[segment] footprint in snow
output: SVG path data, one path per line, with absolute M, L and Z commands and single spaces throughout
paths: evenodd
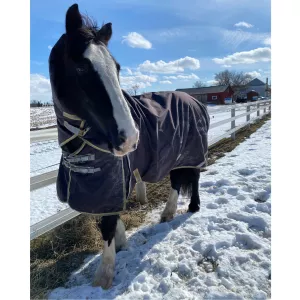
M 224 163 L 218 164 L 221 166 L 233 166 L 234 165 L 233 161 L 232 163 L 228 162 L 230 163 Z
M 236 198 L 238 200 L 244 200 L 247 198 L 243 195 L 237 195 Z
M 236 188 L 228 188 L 227 191 L 227 193 L 233 196 L 237 196 L 238 192 L 238 189 Z
M 241 175 L 246 176 L 247 176 L 251 175 L 257 171 L 254 170 L 250 170 L 252 169 L 243 168 L 245 169 L 239 169 L 238 171 Z
M 269 227 L 265 220 L 261 217 L 259 216 L 255 216 L 247 214 L 248 215 L 244 214 L 233 212 L 235 213 L 229 213 L 228 212 L 227 217 L 237 221 L 246 223 L 248 226 L 248 230 L 251 230 L 265 232 L 269 231 Z
M 221 198 L 219 198 L 214 201 L 218 204 L 227 204 L 228 202 L 229 201 L 225 198 L 219 197 Z
M 262 192 L 257 192 L 257 193 L 253 195 L 254 201 L 259 202 L 257 203 L 262 203 L 266 202 L 269 198 L 270 197 L 270 193 L 266 191 L 260 191 Z
M 214 185 L 214 182 L 212 181 L 206 181 L 208 182 L 204 182 L 200 184 L 200 186 L 205 188 L 206 187 L 210 187 Z
M 217 180 L 216 185 L 220 187 L 223 186 L 228 186 L 233 184 L 228 180 L 224 179 L 222 179 L 218 181 Z
M 218 174 L 218 171 L 213 170 L 208 173 L 206 174 L 209 175 L 214 175 Z
M 219 208 L 219 205 L 215 203 L 211 203 L 207 204 L 206 208 L 211 209 L 215 209 Z
M 233 244 L 233 246 L 235 246 L 241 249 L 251 250 L 260 249 L 261 247 L 260 242 L 256 236 L 248 234 L 236 234 Z

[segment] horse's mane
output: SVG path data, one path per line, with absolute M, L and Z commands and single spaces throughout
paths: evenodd
M 82 16 L 83 25 L 81 29 L 80 30 L 82 34 L 88 38 L 92 38 L 95 37 L 100 28 L 98 25 L 96 20 L 86 14 L 84 14 L 80 15 Z M 103 22 L 102 27 L 104 24 Z

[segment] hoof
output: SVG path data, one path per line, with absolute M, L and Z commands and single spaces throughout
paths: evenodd
M 98 271 L 97 269 L 95 276 L 92 286 L 95 287 L 100 287 L 103 289 L 109 289 L 112 285 L 114 274 L 114 265 L 108 264 L 106 265 L 101 265 L 99 269 Z
M 173 221 L 174 215 L 162 215 L 160 221 L 160 223 L 167 222 L 171 221 L 172 219 Z
M 126 240 L 125 243 L 120 244 L 122 245 L 116 245 L 115 249 L 116 253 L 123 250 L 127 250 L 128 248 L 128 243 Z
M 194 206 L 190 206 L 190 204 L 187 212 L 189 212 L 194 213 L 199 211 L 200 210 L 200 206 L 198 205 Z

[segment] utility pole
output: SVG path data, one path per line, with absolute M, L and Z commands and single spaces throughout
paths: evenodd
M 268 82 L 268 78 L 266 78 L 266 88 L 265 93 L 266 97 L 269 97 L 269 91 Z

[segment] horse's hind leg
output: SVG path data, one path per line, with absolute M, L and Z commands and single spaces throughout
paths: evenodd
M 170 171 L 171 188 L 170 195 L 165 208 L 161 216 L 161 222 L 170 221 L 174 216 L 176 212 L 177 208 L 177 202 L 180 191 L 184 194 L 191 198 L 191 202 L 190 202 L 188 211 L 193 212 L 197 212 L 200 208 L 200 201 L 198 189 L 198 185 L 200 176 L 200 170 L 196 168 L 183 168 Z
M 190 169 L 193 170 L 193 171 L 191 175 L 192 191 L 191 200 L 189 206 L 188 211 L 193 213 L 199 211 L 200 207 L 199 187 L 200 171 L 199 169 L 198 169 Z
M 115 237 L 119 215 L 114 215 L 112 216 L 106 216 L 102 217 L 101 223 L 97 225 L 99 226 L 104 240 L 104 246 L 101 263 L 97 269 L 95 275 L 94 281 L 93 282 L 93 286 L 100 286 L 104 289 L 107 289 L 111 287 L 114 275 L 116 250 L 115 247 L 116 240 L 115 242 Z
M 173 219 L 177 209 L 177 205 L 178 197 L 180 192 L 181 184 L 181 174 L 179 170 L 180 169 L 176 170 L 172 170 L 170 173 L 171 187 L 169 198 L 167 202 L 164 210 L 161 216 L 161 222 L 165 222 L 169 221 Z
M 119 218 L 117 222 L 117 224 L 115 236 L 115 246 L 116 252 L 127 246 L 127 241 L 125 231 L 125 226 L 122 220 Z

